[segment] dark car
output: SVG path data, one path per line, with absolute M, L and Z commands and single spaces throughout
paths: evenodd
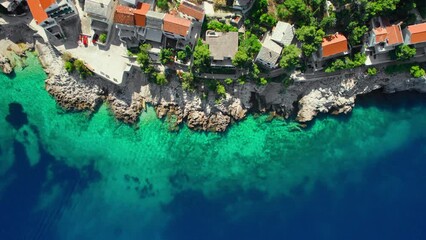
M 95 33 L 93 36 L 92 41 L 93 45 L 94 44 L 98 41 L 99 37 L 99 35 Z

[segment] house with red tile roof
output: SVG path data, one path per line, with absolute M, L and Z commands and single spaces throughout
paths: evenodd
M 128 47 L 137 47 L 141 41 L 145 41 L 147 22 L 148 24 L 147 15 L 151 8 L 150 4 L 142 3 L 135 8 L 123 5 L 118 5 L 115 10 L 114 15 L 114 22 L 118 31 L 118 35 L 121 41 Z
M 421 24 L 416 24 L 408 26 L 407 27 L 404 31 L 404 36 L 405 44 L 420 46 L 426 46 L 426 23 L 419 23 Z
M 176 16 L 170 14 L 166 14 L 164 17 L 163 22 L 163 31 L 166 36 L 170 38 L 179 39 L 186 39 L 189 35 L 191 30 L 192 24 L 190 20 Z
M 182 1 L 179 6 L 178 8 L 178 12 L 179 12 L 181 17 L 187 18 L 187 19 L 196 21 L 197 22 L 201 23 L 204 21 L 205 15 L 204 10 L 203 8 L 192 3 L 187 1 Z
M 372 28 L 368 36 L 367 47 L 366 52 L 371 54 L 377 54 L 386 53 L 392 50 L 397 46 L 404 43 L 403 35 L 401 29 L 400 24 L 390 24 L 388 20 L 380 17 L 376 18 L 373 18 L 371 22 Z
M 339 33 L 334 33 L 336 34 L 329 35 L 323 38 L 321 45 L 318 51 L 312 55 L 312 64 L 315 71 L 322 69 L 322 66 L 325 61 L 334 58 L 346 55 L 350 53 L 350 47 L 347 39 L 343 34 Z
M 31 13 L 36 23 L 45 29 L 46 33 L 48 33 L 59 39 L 63 39 L 65 36 L 62 29 L 62 26 L 58 23 L 77 15 L 76 9 L 72 3 L 68 1 L 64 0 L 27 0 L 28 5 Z
M 349 46 L 347 38 L 342 34 L 338 33 L 337 33 L 330 35 L 323 38 L 323 40 L 321 44 L 320 53 L 320 59 L 325 60 L 327 59 L 336 57 L 349 54 Z

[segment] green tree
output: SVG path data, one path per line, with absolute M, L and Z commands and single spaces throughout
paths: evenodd
M 233 59 L 232 60 L 233 65 L 240 68 L 247 67 L 252 60 L 253 59 L 249 57 L 244 49 L 240 48 L 236 53 Z
M 245 51 L 245 52 L 249 57 L 254 58 L 254 57 L 260 50 L 262 45 L 256 35 L 252 34 L 252 33 L 247 31 L 244 35 L 241 41 L 240 40 L 239 50 Z
M 413 77 L 418 78 L 425 76 L 426 76 L 426 73 L 424 69 L 417 65 L 410 67 L 410 73 Z
M 185 90 L 190 90 L 194 89 L 193 83 L 194 77 L 192 73 L 190 72 L 183 72 L 181 76 L 182 84 L 182 88 Z
M 260 20 L 260 24 L 269 28 L 271 28 L 276 25 L 277 21 L 276 17 L 270 14 L 266 13 L 265 13 L 261 15 Z
M 304 26 L 296 30 L 296 35 L 297 39 L 303 43 L 302 46 L 302 50 L 304 54 L 306 57 L 310 57 L 313 53 L 317 51 L 325 35 L 324 31 L 314 26 Z
M 283 49 L 282 56 L 282 57 L 279 63 L 280 67 L 289 70 L 291 70 L 298 66 L 300 62 L 300 59 L 301 51 L 296 45 L 292 44 Z
M 349 30 L 350 34 L 349 37 L 349 41 L 351 45 L 357 45 L 361 43 L 363 37 L 368 31 L 368 27 L 364 25 L 362 26 L 357 26 L 353 29 L 350 32 Z
M 202 71 L 207 69 L 210 65 L 210 51 L 208 46 L 209 45 L 201 43 L 196 45 L 193 55 L 194 57 L 193 64 L 197 71 Z
M 139 52 L 136 56 L 136 60 L 140 65 L 142 69 L 143 69 L 147 68 L 150 64 L 150 59 L 149 54 L 148 52 L 150 48 L 151 50 L 151 45 L 149 44 L 141 44 L 139 48 L 140 51 Z
M 396 10 L 397 6 L 397 4 L 401 1 L 399 0 L 361 0 L 360 2 L 365 5 L 365 10 L 367 14 L 368 17 L 372 17 L 386 14 Z
M 182 61 L 185 61 L 187 58 L 186 52 L 182 50 L 180 50 L 179 52 L 178 50 L 177 57 L 178 59 Z
M 171 63 L 175 60 L 173 60 L 174 54 L 172 49 L 166 48 L 162 48 L 159 55 L 160 61 L 163 65 L 170 63 Z
M 395 50 L 395 56 L 397 60 L 401 61 L 408 60 L 415 56 L 416 54 L 416 48 L 412 47 L 409 46 L 404 44 L 405 45 L 399 45 Z
M 164 11 L 168 11 L 169 7 L 168 2 L 167 0 L 157 0 L 156 5 L 159 8 Z

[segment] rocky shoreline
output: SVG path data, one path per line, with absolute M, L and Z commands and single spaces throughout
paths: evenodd
M 204 89 L 199 89 L 192 92 L 183 90 L 178 78 L 171 79 L 168 85 L 161 87 L 147 81 L 141 72 L 136 69 L 132 72 L 131 80 L 120 86 L 115 85 L 100 77 L 90 77 L 83 80 L 77 75 L 70 75 L 65 71 L 63 61 L 57 52 L 46 44 L 36 41 L 35 48 L 49 78 L 45 82 L 46 90 L 54 97 L 60 106 L 66 110 L 77 111 L 87 110 L 92 112 L 96 111 L 102 102 L 106 102 L 117 119 L 130 124 L 137 122 L 138 118 L 146 103 L 153 105 L 159 118 L 165 118 L 170 125 L 170 129 L 177 129 L 179 124 L 184 122 L 192 129 L 206 131 L 224 132 L 229 125 L 244 118 L 248 112 L 270 112 L 287 117 L 296 112 L 296 120 L 302 123 L 310 121 L 319 113 L 325 113 L 330 112 L 334 114 L 347 113 L 351 111 L 355 104 L 356 96 L 368 93 L 381 88 L 384 93 L 412 90 L 420 92 L 426 92 L 426 78 L 411 78 L 409 74 L 402 74 L 388 75 L 381 73 L 375 76 L 369 76 L 360 71 L 354 71 L 334 77 L 313 81 L 297 81 L 286 88 L 280 83 L 270 83 L 265 86 L 259 86 L 253 83 L 247 83 L 243 85 L 235 84 L 226 87 L 227 93 L 225 98 L 218 102 L 214 93 L 210 91 L 205 91 L 205 96 L 200 93 Z

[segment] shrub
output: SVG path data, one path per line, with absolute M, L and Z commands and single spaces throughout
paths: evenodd
M 367 69 L 367 74 L 371 76 L 373 76 L 377 74 L 377 69 L 374 67 L 370 68 Z
M 265 85 L 269 82 L 268 81 L 267 79 L 262 77 L 262 78 L 259 79 L 259 84 L 261 85 Z
M 400 45 L 395 49 L 394 54 L 395 54 L 394 58 L 397 60 L 402 61 L 408 60 L 415 56 L 416 54 L 416 49 L 407 45 Z
M 167 84 L 168 82 L 165 75 L 162 73 L 157 73 L 155 77 L 155 83 L 161 86 Z
M 219 83 L 217 83 L 216 89 L 216 93 L 221 97 L 225 97 L 226 95 L 226 90 L 224 86 L 225 85 L 223 85 Z
M 160 61 L 163 65 L 174 62 L 173 61 L 173 56 L 174 58 L 173 50 L 171 49 L 162 48 L 159 55 Z
M 65 65 L 65 68 L 68 73 L 72 73 L 75 69 L 75 68 L 72 62 L 68 61 L 66 61 L 64 65 Z
M 229 78 L 227 78 L 223 81 L 228 85 L 231 85 L 233 83 L 233 79 Z
M 417 65 L 410 67 L 410 73 L 413 77 L 418 78 L 422 77 L 426 75 L 426 73 L 424 69 Z
M 80 75 L 80 77 L 84 79 L 85 78 L 88 76 L 92 76 L 93 74 L 86 66 L 83 61 L 78 59 L 74 61 L 74 66 L 77 71 Z
M 100 42 L 105 43 L 107 39 L 107 34 L 106 33 L 102 33 L 101 35 L 100 33 L 99 40 Z
M 237 32 L 238 30 L 237 28 L 231 25 L 220 22 L 217 20 L 212 20 L 207 23 L 207 29 L 212 30 L 219 32 Z
M 156 6 L 161 9 L 161 10 L 166 11 L 169 9 L 168 2 L 167 0 L 159 0 L 156 2 Z

